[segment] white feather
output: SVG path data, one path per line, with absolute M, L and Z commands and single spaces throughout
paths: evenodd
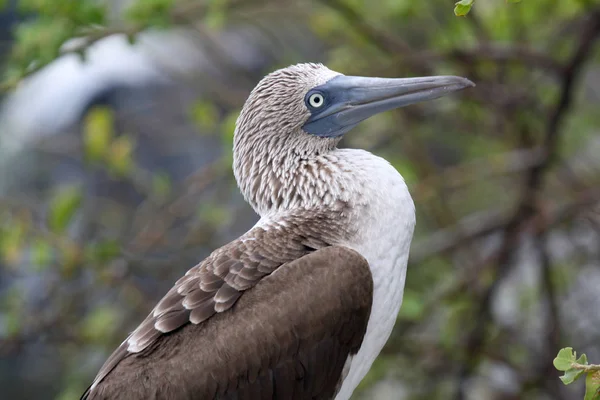
M 359 234 L 356 239 L 346 245 L 356 250 L 368 260 L 374 283 L 373 304 L 365 336 L 359 352 L 351 358 L 349 371 L 335 400 L 344 400 L 350 398 L 354 390 L 366 374 L 388 339 L 394 326 L 402 301 L 409 250 L 415 224 L 415 210 L 413 201 L 402 176 L 385 160 L 360 150 L 339 150 L 351 156 L 355 155 L 363 174 L 355 180 L 355 185 L 362 188 L 360 196 L 370 206 L 353 221 L 359 228 Z

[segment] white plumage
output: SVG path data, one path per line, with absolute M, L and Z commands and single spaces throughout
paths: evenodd
M 361 150 L 337 150 L 341 158 L 347 158 L 360 174 L 355 174 L 354 181 L 357 192 L 353 195 L 367 205 L 362 213 L 358 214 L 353 222 L 360 231 L 356 239 L 343 244 L 357 251 L 366 258 L 369 263 L 374 283 L 373 303 L 365 337 L 358 353 L 351 357 L 350 368 L 336 399 L 341 400 L 348 399 L 369 370 L 372 364 L 389 338 L 402 302 L 410 244 L 412 239 L 415 223 L 415 211 L 414 204 L 403 178 L 386 160 Z

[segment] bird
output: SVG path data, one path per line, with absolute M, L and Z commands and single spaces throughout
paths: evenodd
M 402 175 L 387 161 L 362 149 L 337 148 L 342 137 L 356 125 L 377 113 L 432 99 L 475 85 L 468 79 L 456 76 L 438 76 L 411 78 L 375 78 L 342 75 L 318 63 L 300 63 L 274 71 L 264 77 L 250 93 L 235 124 L 233 149 L 233 172 L 241 193 L 260 218 L 243 236 L 219 248 L 181 277 L 147 316 L 107 360 L 81 399 L 235 399 L 239 400 L 296 399 L 348 399 L 370 368 L 392 332 L 402 301 L 409 251 L 416 220 L 414 203 Z

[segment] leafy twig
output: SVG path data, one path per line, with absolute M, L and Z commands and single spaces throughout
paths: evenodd
M 584 353 L 578 359 L 576 354 L 571 347 L 567 347 L 560 350 L 557 356 L 553 361 L 555 368 L 565 373 L 560 378 L 565 385 L 571 384 L 586 373 L 586 392 L 584 400 L 596 400 L 600 399 L 600 365 L 592 364 L 588 364 L 587 357 Z

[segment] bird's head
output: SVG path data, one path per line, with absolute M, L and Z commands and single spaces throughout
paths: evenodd
M 452 92 L 474 85 L 467 79 L 455 76 L 438 76 L 419 78 L 399 78 L 395 79 L 346 76 L 331 70 L 321 64 L 304 63 L 295 65 L 275 71 L 263 78 L 253 90 L 244 105 L 236 124 L 234 139 L 234 171 L 239 184 L 244 187 L 243 180 L 253 177 L 252 187 L 257 184 L 256 179 L 269 169 L 274 169 L 276 174 L 283 174 L 294 169 L 297 162 L 309 159 L 334 149 L 342 136 L 362 121 L 378 113 L 411 104 L 440 97 Z
M 378 113 L 423 101 L 434 99 L 464 88 L 475 85 L 467 79 L 455 76 L 438 76 L 418 78 L 398 78 L 394 79 L 347 76 L 331 70 L 321 64 L 304 63 L 295 65 L 275 71 L 261 80 L 248 97 L 237 122 L 235 137 L 237 145 L 243 142 L 252 142 L 254 146 L 272 148 L 268 145 L 274 141 L 283 145 L 291 145 L 290 150 L 300 154 L 312 150 L 318 152 L 327 149 L 360 122 Z

